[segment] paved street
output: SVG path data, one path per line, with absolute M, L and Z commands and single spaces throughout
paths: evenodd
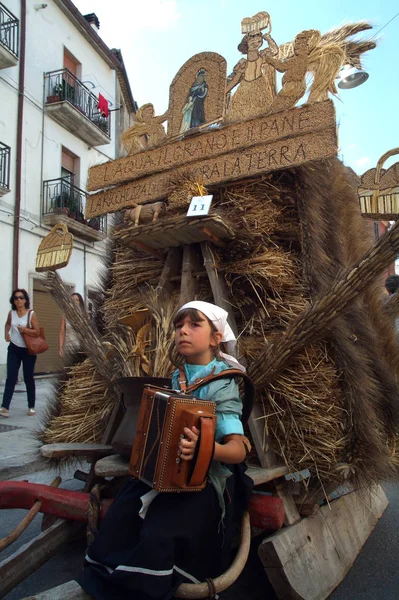
M 329 598 L 332 600 L 399 600 L 399 545 L 398 541 L 399 521 L 399 485 L 390 484 L 385 487 L 390 502 L 389 506 L 345 579 Z M 0 421 L 0 425 L 14 426 L 19 428 L 0 432 L 0 479 L 10 478 L 9 475 L 39 483 L 49 483 L 55 475 L 53 471 L 41 469 L 36 457 L 37 444 L 32 437 L 32 431 L 38 427 L 40 416 L 46 405 L 46 400 L 51 391 L 51 383 L 47 380 L 37 380 L 37 417 L 27 417 L 26 396 L 21 385 L 13 398 L 11 418 Z M 55 586 L 72 579 L 81 567 L 85 549 L 85 540 L 69 544 L 40 569 L 5 596 L 5 600 L 17 600 Z M 236 585 L 220 595 L 221 600 L 274 600 L 275 596 L 265 576 L 259 560 L 256 555 L 256 544 L 254 544 L 246 569 Z M 2 560 L 11 554 L 19 547 L 33 539 L 40 531 L 42 516 L 38 515 L 18 541 L 0 555 Z M 21 510 L 2 510 L 0 514 L 0 539 L 10 532 L 21 519 L 25 512 Z M 71 489 L 81 489 L 82 483 L 72 478 L 75 466 L 64 471 L 62 486 Z M 25 468 L 30 472 L 27 476 L 22 473 Z

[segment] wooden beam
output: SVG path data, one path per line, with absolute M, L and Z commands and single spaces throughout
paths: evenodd
M 284 525 L 293 525 L 301 520 L 301 516 L 295 503 L 295 498 L 291 495 L 286 493 L 284 489 L 284 484 L 276 482 L 275 486 L 276 488 L 277 494 L 283 503 L 285 516 Z
M 259 547 L 259 556 L 278 599 L 283 600 L 288 598 L 298 600 L 325 600 L 339 584 L 353 564 L 362 547 L 388 505 L 387 499 L 381 486 L 350 493 L 322 507 L 314 517 L 303 519 L 296 524 L 282 529 L 264 540 Z
M 182 269 L 180 290 L 179 307 L 188 302 L 195 299 L 195 295 L 197 284 L 196 279 L 194 275 L 194 271 L 199 268 L 199 259 L 197 246 L 193 244 L 191 245 L 185 245 L 183 248 L 183 252 Z
M 171 247 L 168 252 L 164 265 L 156 290 L 157 293 L 169 293 L 171 290 L 171 282 L 177 277 L 177 273 L 180 267 L 181 261 L 181 249 L 178 247 Z
M 118 455 L 114 455 L 103 458 L 96 462 L 95 469 L 96 475 L 103 477 L 119 477 L 128 476 L 128 470 L 129 464 L 128 460 Z M 249 466 L 246 473 L 254 482 L 255 486 L 268 482 L 281 477 L 288 473 L 287 466 L 280 465 L 273 468 L 265 469 L 253 466 Z
M 201 242 L 201 250 L 205 267 L 211 287 L 215 304 L 226 310 L 229 314 L 228 321 L 235 335 L 238 336 L 238 329 L 232 310 L 232 306 L 228 301 L 228 289 L 224 277 L 219 274 L 214 261 L 213 255 L 208 242 Z
M 213 257 L 211 250 L 207 242 L 200 243 L 204 261 L 204 265 L 209 279 L 215 303 L 226 310 L 229 314 L 228 321 L 236 337 L 238 337 L 238 328 L 232 311 L 232 307 L 228 300 L 228 292 L 227 285 L 224 278 L 217 269 Z M 248 421 L 248 424 L 261 466 L 265 469 L 277 466 L 277 462 L 269 444 L 265 437 L 263 413 L 260 405 L 255 402 L 252 412 Z
M 70 537 L 82 528 L 82 524 L 59 519 L 56 523 L 33 539 L 33 540 L 20 548 L 12 555 L 0 563 L 0 597 L 2 598 L 23 580 L 43 565 L 51 556 L 55 554 Z
M 106 444 L 96 444 L 74 443 L 60 443 L 58 444 L 50 444 L 44 445 L 40 448 L 40 452 L 43 457 L 50 458 L 70 457 L 73 456 L 88 458 L 93 458 L 95 459 L 114 454 L 113 446 Z
M 93 600 L 93 597 L 85 593 L 84 591 L 76 581 L 70 581 L 56 587 L 35 595 L 33 596 L 26 597 L 22 600 Z

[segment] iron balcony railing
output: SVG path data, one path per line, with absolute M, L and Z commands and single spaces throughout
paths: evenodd
M 10 156 L 11 148 L 5 144 L 0 142 L 0 188 L 3 190 L 9 190 L 10 178 Z
M 18 58 L 19 41 L 19 21 L 0 1 L 0 44 L 7 48 L 7 50 L 17 58 Z
M 44 191 L 44 199 L 43 214 L 65 214 L 66 216 L 103 233 L 107 233 L 107 221 L 106 216 L 97 217 L 87 220 L 84 217 L 86 198 L 86 192 L 71 184 L 67 178 L 59 178 L 50 180 L 43 181 Z
M 94 124 L 101 130 L 109 136 L 110 128 L 110 121 L 109 114 L 107 117 L 98 110 L 98 100 L 94 94 L 78 79 L 66 68 L 65 69 L 49 72 L 45 74 L 46 86 L 46 104 L 63 101 L 68 101 Z

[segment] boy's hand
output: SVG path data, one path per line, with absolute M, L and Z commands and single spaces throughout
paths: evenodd
M 200 432 L 197 428 L 193 426 L 192 429 L 185 427 L 184 430 L 184 435 L 185 437 L 181 439 L 179 446 L 180 456 L 181 460 L 189 461 L 193 459 Z

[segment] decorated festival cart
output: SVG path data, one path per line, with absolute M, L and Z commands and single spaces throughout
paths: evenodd
M 77 474 L 86 483 L 79 493 L 48 486 L 11 482 L 0 482 L 0 508 L 30 508 L 26 522 L 40 511 L 58 518 L 50 524 L 47 517 L 41 536 L 0 564 L 1 596 L 41 564 L 84 525 L 90 542 L 99 522 L 128 474 L 128 463 L 143 386 L 150 381 L 166 386 L 172 370 L 168 354 L 172 316 L 179 305 L 194 298 L 214 302 L 229 311 L 231 326 L 239 338 L 238 353 L 257 389 L 256 400 L 246 428 L 252 445 L 248 471 L 256 487 L 230 569 L 212 582 L 182 584 L 175 597 L 194 598 L 213 597 L 234 583 L 247 561 L 251 536 L 263 536 L 257 553 L 278 598 L 325 599 L 342 580 L 388 503 L 379 482 L 397 477 L 398 385 L 399 350 L 390 313 L 384 307 L 380 275 L 399 250 L 398 224 L 375 243 L 359 209 L 358 178 L 338 160 L 336 119 L 331 94 L 336 94 L 335 79 L 344 64 L 360 67 L 361 54 L 374 48 L 374 42 L 355 38 L 371 28 L 366 22 L 343 26 L 324 35 L 314 29 L 299 33 L 293 42 L 279 44 L 273 39 L 269 14 L 264 11 L 242 21 L 241 59 L 228 77 L 224 57 L 209 51 L 194 56 L 184 64 L 171 83 L 168 112 L 158 117 L 150 103 L 139 108 L 136 123 L 122 135 L 126 156 L 90 169 L 86 218 L 114 213 L 95 326 L 73 303 L 56 270 L 66 264 L 72 248 L 71 236 L 58 227 L 38 252 L 38 269 L 48 271 L 48 285 L 80 341 L 81 359 L 68 368 L 40 436 L 42 458 L 61 465 L 78 457 L 90 461 L 90 472 Z M 362 213 L 374 219 L 397 219 L 397 204 L 379 203 L 379 181 L 389 176 L 379 171 L 361 181 L 360 193 Z M 35 595 L 35 599 L 88 598 L 75 582 Z M 18 536 L 19 530 L 1 542 L 0 549 Z M 283 73 L 281 87 L 276 84 L 276 71 Z

